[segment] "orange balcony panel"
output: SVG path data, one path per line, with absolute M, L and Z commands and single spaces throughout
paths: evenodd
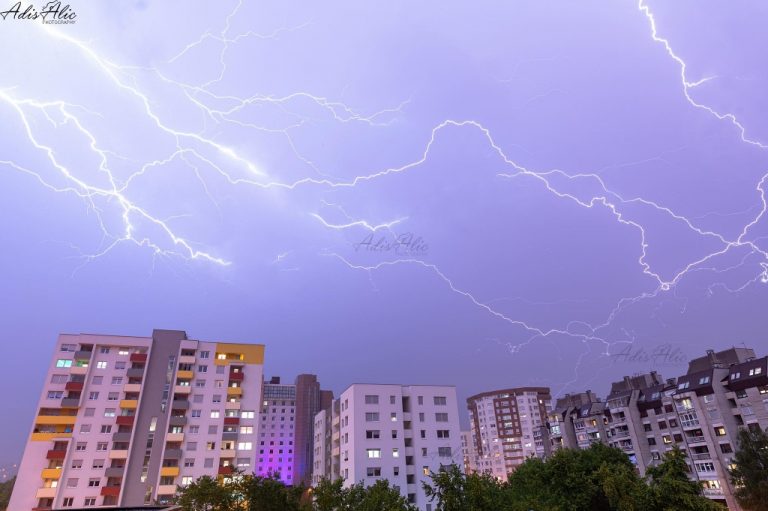
M 160 476 L 163 477 L 174 477 L 178 476 L 180 471 L 179 467 L 161 467 Z
M 227 395 L 231 396 L 235 395 L 236 396 L 241 396 L 243 392 L 241 387 L 227 387 Z
M 134 423 L 135 417 L 133 416 L 118 416 L 116 419 L 116 423 L 117 425 L 121 425 L 132 426 Z
M 57 480 L 61 477 L 62 469 L 58 468 L 54 468 L 50 469 L 43 469 L 41 473 L 41 479 L 52 479 Z
M 130 361 L 133 362 L 139 363 L 143 363 L 147 361 L 147 354 L 145 353 L 134 353 L 130 355 Z
M 82 391 L 84 386 L 83 382 L 67 382 L 65 385 L 65 390 L 70 391 Z
M 65 459 L 67 450 L 49 450 L 46 455 L 46 459 L 53 460 Z
M 31 437 L 31 441 L 48 441 L 65 438 L 72 438 L 72 432 L 46 432 L 44 433 L 32 433 Z
M 120 406 L 121 408 L 130 409 L 136 409 L 138 405 L 138 401 L 136 400 L 125 399 L 120 401 Z
M 101 496 L 108 496 L 117 497 L 119 496 L 121 487 L 119 486 L 106 486 L 101 488 Z

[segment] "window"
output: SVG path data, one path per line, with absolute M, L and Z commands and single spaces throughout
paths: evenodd
M 399 452 L 398 448 L 392 448 L 392 457 L 394 458 L 398 458 L 399 456 Z
M 207 450 L 211 451 L 215 449 L 216 443 L 214 442 L 207 442 L 206 445 L 206 450 Z
M 117 392 L 112 392 L 108 393 L 108 400 L 111 401 L 117 401 L 119 398 L 119 393 Z
M 103 376 L 93 376 L 92 379 L 92 385 L 101 385 L 103 381 Z
M 216 410 L 212 410 L 210 413 L 210 418 L 219 418 L 220 416 L 220 411 Z
M 450 437 L 450 431 L 448 430 L 437 430 L 437 438 L 446 439 Z
M 199 358 L 203 359 L 207 359 L 210 358 L 210 351 L 200 351 L 199 354 Z
M 195 459 L 193 458 L 188 458 L 184 460 L 184 467 L 189 468 L 190 468 L 194 467 L 195 463 Z
M 446 413 L 437 413 L 436 412 L 435 417 L 436 422 L 448 422 L 448 414 Z
M 730 444 L 728 443 L 723 443 L 725 444 L 720 444 L 720 448 L 722 453 L 727 454 L 729 454 L 733 452 L 733 450 Z
M 424 422 L 425 418 L 425 414 L 423 412 L 419 412 L 419 420 L 420 422 Z
M 86 408 L 84 412 L 84 416 L 87 417 L 93 417 L 95 413 L 95 408 Z
M 379 449 L 366 449 L 367 457 L 368 458 L 380 458 L 381 456 L 381 450 Z
M 446 457 L 450 458 L 452 455 L 451 451 L 451 447 L 438 447 L 438 456 L 441 457 Z
M 423 396 L 418 396 L 417 399 L 418 405 L 423 405 Z
M 107 362 L 105 361 L 97 361 L 96 368 L 99 369 L 106 369 L 107 367 Z
M 251 450 L 252 448 L 252 442 L 239 442 L 237 445 L 237 449 L 240 450 Z
M 68 378 L 66 374 L 53 374 L 51 378 L 51 383 L 54 384 L 62 384 L 67 382 Z
M 700 385 L 704 385 L 710 383 L 710 376 L 704 376 L 699 379 L 699 383 Z
M 121 377 L 112 377 L 111 381 L 111 385 L 122 385 L 123 382 L 123 378 Z
M 63 395 L 63 391 L 48 391 L 47 395 L 47 399 L 62 399 Z
M 365 418 L 366 422 L 378 422 L 379 420 L 379 413 L 377 412 L 368 412 L 365 414 Z
M 85 442 L 78 442 L 77 441 L 75 450 L 78 451 L 85 451 L 87 447 L 87 443 Z
M 99 392 L 89 392 L 89 396 L 88 399 L 91 400 L 98 400 L 99 394 Z
M 762 371 L 762 367 L 755 367 L 757 368 L 750 369 L 749 374 L 751 376 L 760 375 Z
M 124 370 L 126 367 L 126 362 L 124 361 L 119 361 L 115 362 L 115 369 L 118 370 Z
M 204 463 L 204 468 L 212 468 L 213 466 L 213 458 L 205 458 Z
M 187 442 L 187 450 L 190 451 L 196 451 L 197 449 L 197 442 Z
M 71 467 L 72 469 L 77 470 L 82 468 L 82 466 L 83 460 L 79 459 L 74 459 L 76 460 L 72 460 Z
M 730 378 L 733 380 L 738 379 L 741 377 L 740 372 L 736 372 L 732 374 L 731 374 Z
M 198 380 L 195 380 L 195 387 L 200 388 L 204 388 L 205 386 L 205 380 L 200 379 L 196 379 Z
M 241 418 L 248 419 L 253 419 L 254 417 L 254 411 L 245 411 L 245 410 L 241 412 Z
M 208 368 L 208 366 L 206 365 L 199 365 L 198 368 L 198 372 L 201 373 L 206 373 Z
M 690 384 L 690 382 L 686 381 L 678 384 L 678 390 L 684 390 L 688 388 Z
M 102 425 L 101 428 L 101 433 L 104 434 L 111 433 L 112 426 L 110 425 Z
M 59 368 L 68 368 L 72 366 L 73 361 L 70 359 L 58 359 L 56 363 L 56 367 Z
M 181 486 L 186 486 L 190 485 L 193 481 L 193 477 L 191 476 L 183 476 L 181 482 Z
M 69 478 L 67 481 L 67 488 L 73 488 L 77 487 L 79 480 L 78 478 Z
M 212 397 L 212 402 L 215 403 L 220 403 L 221 401 L 221 395 L 215 395 L 213 396 Z
M 108 443 L 106 442 L 98 442 L 97 445 L 96 450 L 99 451 L 107 451 L 108 447 Z
M 96 504 L 96 497 L 86 497 L 84 500 L 84 506 L 87 507 L 95 506 Z
M 652 446 L 657 444 L 655 438 L 651 437 L 648 437 L 647 440 L 648 445 Z
M 95 469 L 100 469 L 104 468 L 104 459 L 95 459 L 94 461 L 93 459 L 92 468 Z
M 366 438 L 369 439 L 379 439 L 380 437 L 380 431 L 378 430 L 366 430 Z
M 118 355 L 122 356 L 126 356 L 129 355 L 129 349 L 125 347 L 121 347 L 118 351 Z
M 378 404 L 379 402 L 379 396 L 377 395 L 365 395 L 365 404 Z
M 115 417 L 116 413 L 116 410 L 112 408 L 106 408 L 104 412 L 104 417 Z
M 714 428 L 714 432 L 716 436 L 724 436 L 726 435 L 726 431 L 724 427 L 722 426 L 718 426 Z
M 191 417 L 196 418 L 202 417 L 201 416 L 201 410 L 197 409 L 193 409 L 191 412 Z
M 192 434 L 198 434 L 199 432 L 199 426 L 197 425 L 193 425 L 189 426 L 189 433 Z
M 98 478 L 90 478 L 88 482 L 88 486 L 91 487 L 99 487 L 100 485 L 100 479 Z
M 216 425 L 209 425 L 208 430 L 208 434 L 217 434 L 218 426 Z
M 240 426 L 239 431 L 240 434 L 253 434 L 253 427 L 251 426 Z
M 367 477 L 377 477 L 381 476 L 381 468 L 379 467 L 367 467 Z
M 390 403 L 391 405 L 395 405 L 396 403 L 396 396 L 392 395 L 390 397 Z
M 391 412 L 391 420 L 392 422 L 396 422 L 397 420 L 397 413 L 395 412 Z
M 437 406 L 444 405 L 442 406 L 447 405 L 447 398 L 444 396 L 434 396 L 433 399 L 434 405 L 439 405 Z

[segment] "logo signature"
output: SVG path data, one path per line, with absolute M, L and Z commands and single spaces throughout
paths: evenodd
M 77 17 L 77 13 L 71 8 L 69 4 L 63 5 L 59 0 L 55 0 L 47 3 L 39 10 L 31 4 L 24 6 L 21 1 L 13 4 L 10 9 L 4 11 L 0 11 L 0 17 L 4 20 L 9 20 L 40 21 L 44 24 L 75 24 Z
M 358 243 L 353 244 L 355 251 L 379 252 L 392 252 L 399 255 L 427 255 L 429 247 L 423 238 L 412 233 L 408 232 L 388 238 L 382 235 L 377 238 L 375 233 L 371 233 Z
M 622 351 L 609 355 L 614 363 L 633 363 L 644 364 L 649 363 L 655 365 L 681 365 L 687 363 L 688 360 L 685 354 L 678 348 L 674 347 L 670 344 L 661 344 L 649 351 L 640 347 L 634 347 L 628 344 Z

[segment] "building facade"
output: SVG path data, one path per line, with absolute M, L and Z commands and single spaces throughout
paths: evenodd
M 324 410 L 315 415 L 313 484 L 324 478 L 332 480 L 342 478 L 347 486 L 360 482 L 369 485 L 380 479 L 386 479 L 400 490 L 401 494 L 424 511 L 431 511 L 433 505 L 427 501 L 420 482 L 429 480 L 429 472 L 437 472 L 441 466 L 453 464 L 463 466 L 458 406 L 455 387 L 451 386 L 355 384 L 348 388 Z
M 540 428 L 545 424 L 551 408 L 551 400 L 550 389 L 545 387 L 521 387 L 480 393 L 467 399 L 474 452 L 473 466 L 476 471 L 490 474 L 501 480 L 506 480 L 509 474 L 527 458 L 543 453 L 544 446 Z
M 260 415 L 259 451 L 255 473 L 264 476 L 277 473 L 284 483 L 290 485 L 310 485 L 314 447 L 313 434 L 313 424 L 315 415 L 325 406 L 329 405 L 332 399 L 332 392 L 321 390 L 316 376 L 311 374 L 303 374 L 298 376 L 293 384 L 282 384 L 279 377 L 274 377 L 263 385 L 263 399 Z
M 179 485 L 184 485 L 203 475 L 230 475 L 236 468 L 251 472 L 256 466 L 256 442 L 259 430 L 258 414 L 261 408 L 264 346 L 259 344 L 234 344 L 191 340 L 183 331 L 155 330 L 150 338 L 83 334 L 60 335 L 49 368 L 30 435 L 19 470 L 9 508 L 18 511 L 111 506 L 135 506 L 168 501 Z

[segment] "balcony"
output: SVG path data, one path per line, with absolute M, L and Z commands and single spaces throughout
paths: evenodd
M 121 487 L 119 486 L 106 486 L 101 488 L 101 493 L 100 491 L 101 496 L 105 496 L 118 497 L 120 493 Z
M 51 499 L 55 498 L 57 488 L 39 488 L 35 494 L 35 498 L 38 499 L 44 498 L 47 499 Z
M 88 371 L 88 367 L 86 366 L 72 366 L 70 369 L 70 374 L 75 375 L 86 375 Z
M 79 406 L 80 398 L 63 398 L 61 401 L 61 407 L 64 408 L 78 408 Z
M 222 449 L 220 452 L 220 457 L 223 458 L 234 458 L 236 455 L 236 451 L 233 449 Z
M 120 401 L 120 408 L 129 409 L 136 409 L 138 405 L 138 400 L 130 399 L 125 399 Z
M 123 391 L 127 393 L 140 393 L 141 389 L 141 384 L 131 383 L 123 385 Z
M 92 351 L 88 351 L 80 350 L 81 351 L 76 351 L 74 354 L 74 359 L 77 360 L 82 360 L 89 361 L 91 357 L 92 353 Z
M 693 453 L 695 454 L 691 454 L 691 459 L 694 460 L 708 460 L 712 459 L 712 455 L 709 453 Z
M 222 440 L 225 441 L 236 441 L 238 436 L 238 433 L 234 432 L 226 432 L 222 433 Z
M 62 469 L 58 468 L 53 468 L 49 469 L 43 469 L 41 473 L 41 479 L 53 479 L 57 480 L 61 477 Z
M 698 443 L 703 443 L 707 441 L 703 435 L 696 435 L 694 436 L 687 436 L 685 437 L 686 439 L 689 444 Z
M 65 458 L 66 456 L 67 451 L 65 450 L 49 450 L 46 455 L 46 459 L 51 460 L 61 460 Z
M 113 434 L 112 439 L 113 442 L 130 442 L 131 438 L 131 433 L 129 432 L 117 432 Z
M 707 497 L 719 497 L 723 496 L 723 490 L 720 488 L 704 488 L 703 491 L 703 495 Z
M 111 450 L 108 455 L 109 460 L 110 459 L 127 459 L 128 455 L 128 450 Z
M 74 425 L 76 421 L 77 417 L 74 415 L 69 416 L 65 415 L 46 415 L 42 416 L 36 416 L 35 423 L 39 425 Z
M 116 424 L 119 425 L 131 426 L 134 424 L 135 416 L 123 415 L 116 417 Z
M 129 358 L 130 362 L 139 363 L 145 363 L 147 360 L 147 354 L 145 353 L 132 353 Z
M 230 372 L 229 375 L 229 380 L 231 381 L 235 381 L 240 382 L 244 380 L 244 373 L 242 372 Z
M 182 433 L 168 433 L 165 438 L 166 442 L 182 442 L 184 438 L 184 434 Z
M 227 387 L 227 395 L 230 396 L 241 396 L 242 394 L 242 388 L 240 387 Z
M 630 434 L 628 430 L 617 430 L 616 432 L 612 434 L 612 438 L 624 438 L 629 436 Z
M 43 433 L 39 432 L 36 433 L 32 433 L 30 440 L 33 441 L 48 441 L 60 439 L 65 438 L 72 438 L 72 432 L 45 432 Z
M 239 425 L 240 421 L 241 420 L 237 417 L 225 417 L 224 420 L 224 425 Z
M 157 495 L 173 495 L 175 494 L 177 489 L 175 485 L 159 485 L 157 488 Z
M 218 474 L 221 475 L 228 476 L 226 475 L 231 475 L 235 472 L 232 466 L 220 466 L 218 470 Z
M 182 450 L 180 449 L 166 449 L 164 453 L 164 458 L 167 459 L 172 460 L 176 460 L 181 459 L 182 455 Z
M 170 416 L 168 424 L 171 426 L 182 426 L 186 425 L 188 421 L 186 417 L 182 416 Z
M 193 372 L 190 370 L 178 370 L 177 373 L 177 378 L 184 380 L 189 380 L 193 378 Z
M 126 371 L 126 375 L 130 378 L 142 378 L 144 374 L 144 368 L 130 368 Z
M 108 478 L 119 478 L 123 477 L 124 473 L 125 467 L 109 467 L 105 469 L 105 476 Z
M 190 404 L 188 400 L 184 399 L 176 399 L 172 401 L 171 409 L 176 410 L 187 410 L 190 408 Z
M 225 405 L 225 410 L 240 410 L 241 406 L 241 404 L 238 400 L 238 402 L 226 402 Z
M 183 395 L 187 395 L 191 393 L 191 386 L 185 385 L 176 385 L 174 388 L 174 392 L 177 394 Z
M 78 392 L 83 390 L 84 384 L 83 382 L 78 382 L 70 381 L 65 384 L 65 390 L 70 391 L 78 391 Z
M 161 477 L 175 477 L 179 475 L 180 470 L 178 466 L 176 467 L 161 467 L 160 474 Z

